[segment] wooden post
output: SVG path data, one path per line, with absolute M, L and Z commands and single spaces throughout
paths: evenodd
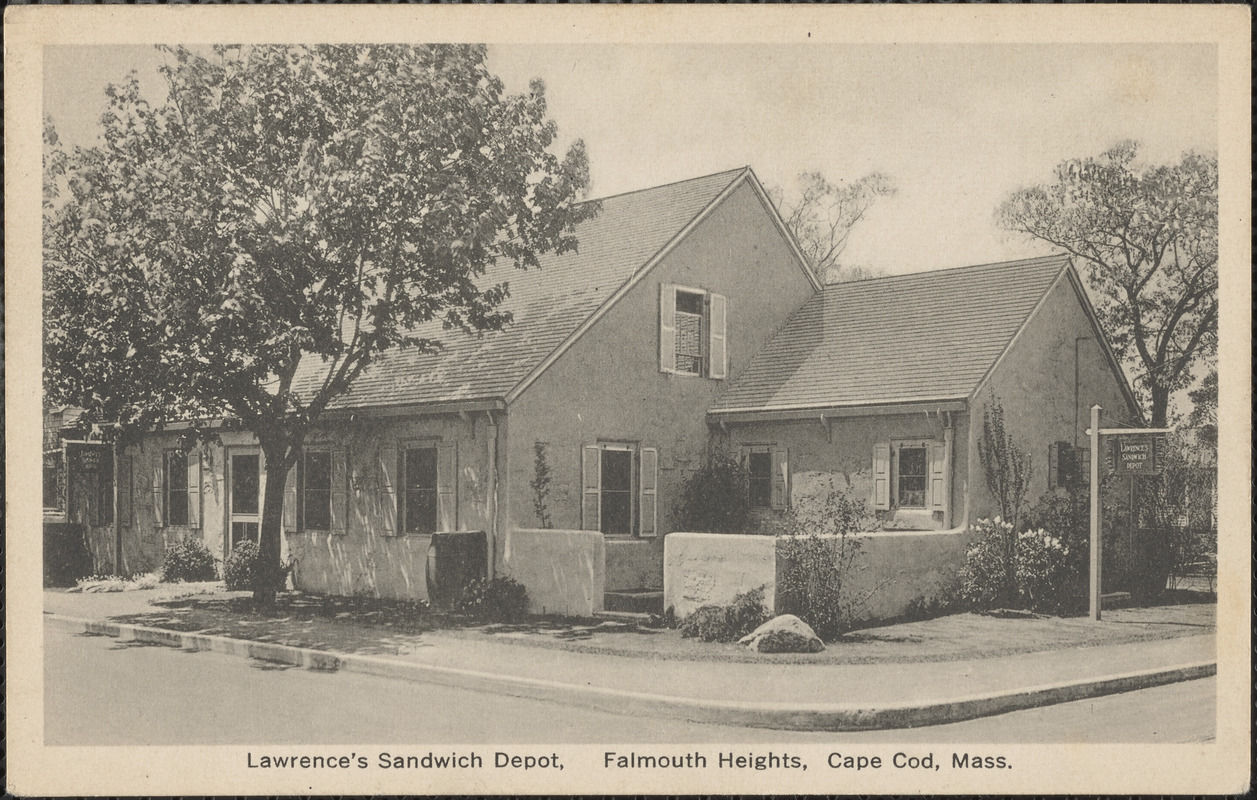
M 1091 406 L 1090 449 L 1090 605 L 1090 618 L 1094 621 L 1101 620 L 1101 541 L 1100 488 L 1100 420 L 1102 408 L 1098 404 Z

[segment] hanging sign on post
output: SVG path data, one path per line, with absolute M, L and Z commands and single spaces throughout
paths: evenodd
M 1114 469 L 1118 474 L 1131 475 L 1155 475 L 1160 473 L 1161 469 L 1162 446 L 1158 436 L 1146 434 L 1132 434 L 1112 436 L 1112 461 Z

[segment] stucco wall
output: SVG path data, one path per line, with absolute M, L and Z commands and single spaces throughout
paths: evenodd
M 603 609 L 605 586 L 605 553 L 603 537 L 600 533 L 574 530 L 534 529 L 513 529 L 498 538 L 496 560 L 499 575 L 511 577 L 524 585 L 528 592 L 530 613 L 588 617 Z
M 769 444 L 788 448 L 791 502 L 796 505 L 810 497 L 822 496 L 830 485 L 866 502 L 873 509 L 872 480 L 874 446 L 898 439 L 929 439 L 943 442 L 945 421 L 941 414 L 916 412 L 911 414 L 828 418 L 823 426 L 819 419 L 775 422 L 729 423 L 726 441 L 735 452 L 740 446 Z M 968 453 L 968 416 L 955 411 L 951 416 L 954 428 L 952 457 L 953 471 L 950 494 L 953 524 L 958 524 L 963 515 Z M 943 520 L 924 512 L 893 512 L 878 513 L 876 523 L 881 526 L 897 525 L 918 528 L 942 528 Z M 774 523 L 771 514 L 760 514 L 755 517 L 759 527 L 770 532 Z
M 737 595 L 761 586 L 765 586 L 765 604 L 771 609 L 774 604 L 776 573 L 776 537 L 764 536 L 677 532 L 668 535 L 665 540 L 664 581 L 664 608 L 671 607 L 678 618 L 684 617 L 703 605 L 728 603 Z
M 728 297 L 728 373 L 734 377 L 766 339 L 814 290 L 750 186 L 740 187 L 525 391 L 510 408 L 508 527 L 536 527 L 530 483 L 535 475 L 534 442 L 545 442 L 552 477 L 548 507 L 554 527 L 580 528 L 580 447 L 604 439 L 621 440 L 659 449 L 659 533 L 674 529 L 673 510 L 683 479 L 704 459 L 709 435 L 704 412 L 725 381 L 702 377 L 666 374 L 659 371 L 658 339 L 660 283 L 672 283 L 718 292 Z M 662 563 L 662 543 L 655 543 L 654 559 Z
M 1105 408 L 1103 426 L 1132 421 L 1138 416 L 1129 409 L 1118 379 L 1110 367 L 1085 312 L 1068 280 L 1062 280 L 1051 290 L 1039 310 L 988 379 L 988 384 L 977 392 L 972 413 L 974 422 L 973 447 L 982 434 L 982 412 L 996 395 L 1004 408 L 1007 431 L 1026 448 L 1031 457 L 1033 473 L 1027 502 L 1033 505 L 1048 488 L 1048 448 L 1054 441 L 1066 441 L 1087 447 L 1090 407 L 1097 402 Z M 1000 513 L 987 487 L 977 457 L 970 466 L 970 482 L 974 487 L 972 520 Z
M 965 528 L 942 531 L 916 532 L 875 532 L 862 534 L 854 571 L 848 575 L 851 597 L 867 596 L 863 617 L 872 622 L 901 618 L 913 608 L 955 600 L 958 587 L 958 577 L 971 536 Z M 681 619 L 702 605 L 728 603 L 735 595 L 765 585 L 765 603 L 771 611 L 777 606 L 776 592 L 785 560 L 780 551 L 781 543 L 773 536 L 676 533 L 667 536 L 665 565 L 664 602 Z
M 605 542 L 606 552 L 606 589 L 610 591 L 661 587 L 663 579 L 663 562 L 658 556 L 659 545 L 656 541 L 638 540 L 630 540 L 614 537 L 608 537 Z

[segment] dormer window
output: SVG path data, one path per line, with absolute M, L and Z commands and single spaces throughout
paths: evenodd
M 727 374 L 726 328 L 727 302 L 725 296 L 704 290 L 662 283 L 660 293 L 660 371 L 668 373 L 723 379 Z

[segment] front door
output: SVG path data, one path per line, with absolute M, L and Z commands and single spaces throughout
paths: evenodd
M 228 451 L 228 468 L 229 550 L 233 550 L 242 541 L 259 542 L 263 477 L 260 451 L 256 449 L 233 449 Z

